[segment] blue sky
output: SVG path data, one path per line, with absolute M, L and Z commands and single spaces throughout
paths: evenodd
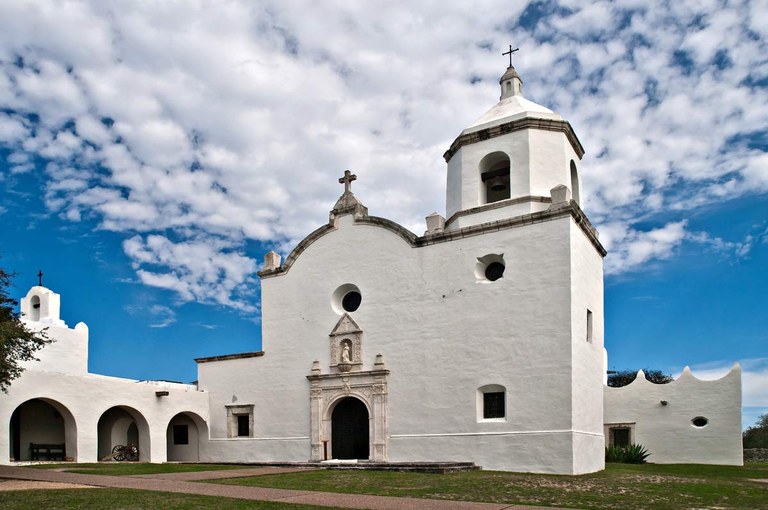
M 95 372 L 142 379 L 195 380 L 194 357 L 261 349 L 258 268 L 269 248 L 283 253 L 323 222 L 342 189 L 336 179 L 349 167 L 359 176 L 354 191 L 375 215 L 389 217 L 421 235 L 426 214 L 444 212 L 445 166 L 441 156 L 458 133 L 495 103 L 506 60 L 500 53 L 510 43 L 521 48 L 514 58 L 528 98 L 555 110 L 571 122 L 587 152 L 581 167 L 586 211 L 606 246 L 606 341 L 611 369 L 657 368 L 678 374 L 688 364 L 699 377 L 719 377 L 737 360 L 744 370 L 745 426 L 768 409 L 768 242 L 768 10 L 764 2 L 673 1 L 513 2 L 484 1 L 452 6 L 427 1 L 393 2 L 387 10 L 372 10 L 368 5 L 326 2 L 320 7 L 290 2 L 127 2 L 118 11 L 103 2 L 0 1 L 0 266 L 17 272 L 16 293 L 23 296 L 42 268 L 46 285 L 62 295 L 62 317 L 71 325 L 87 322 L 91 333 L 90 369 Z

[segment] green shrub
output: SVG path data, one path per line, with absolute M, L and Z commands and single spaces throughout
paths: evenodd
M 636 444 L 630 444 L 629 446 L 623 447 L 612 445 L 605 448 L 605 461 L 608 462 L 635 464 L 641 464 L 646 463 L 646 459 L 650 454 L 642 445 Z

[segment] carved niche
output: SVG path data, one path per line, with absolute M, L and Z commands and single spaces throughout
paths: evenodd
M 346 312 L 339 320 L 329 336 L 330 340 L 330 367 L 332 372 L 346 373 L 352 371 L 360 371 L 362 367 L 362 331 L 355 321 Z

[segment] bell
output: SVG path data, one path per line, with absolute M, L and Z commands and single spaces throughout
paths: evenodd
M 504 181 L 503 177 L 496 177 L 491 180 L 489 184 L 490 189 L 495 192 L 499 192 L 505 190 L 507 186 Z

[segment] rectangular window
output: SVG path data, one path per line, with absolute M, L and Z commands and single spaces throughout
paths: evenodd
M 188 431 L 188 425 L 173 425 L 173 445 L 185 445 L 189 444 Z
M 483 419 L 500 418 L 505 418 L 505 392 L 490 392 L 483 394 Z
M 237 437 L 246 437 L 250 436 L 250 429 L 249 425 L 250 419 L 249 415 L 237 415 Z
M 623 447 L 628 447 L 631 441 L 630 434 L 630 428 L 623 427 L 619 428 L 610 428 L 610 443 L 614 446 Z
M 254 420 L 254 404 L 234 404 L 232 405 L 226 405 L 227 417 L 227 438 L 246 437 L 251 437 Z
M 588 309 L 587 311 L 586 324 L 587 329 L 586 334 L 586 338 L 587 342 L 592 342 L 593 338 L 593 315 L 592 311 Z

